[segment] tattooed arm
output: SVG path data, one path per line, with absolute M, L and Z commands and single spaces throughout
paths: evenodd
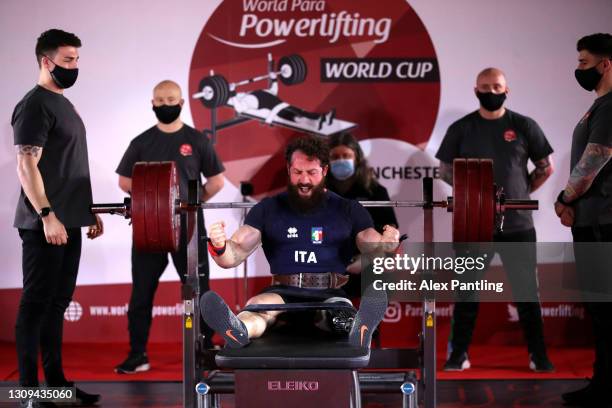
M 544 158 L 534 162 L 535 168 L 529 175 L 530 185 L 530 192 L 536 191 L 552 174 L 554 170 L 553 164 L 551 155 Z
M 440 161 L 440 178 L 448 184 L 452 186 L 453 182 L 453 166 L 452 164 Z
M 564 191 L 563 198 L 566 202 L 573 202 L 587 192 L 596 177 L 600 171 L 608 162 L 612 156 L 612 148 L 601 144 L 592 143 L 588 143 L 580 160 L 572 170 L 570 177 Z
M 212 245 L 217 248 L 225 248 L 224 252 L 220 255 L 211 257 L 217 264 L 223 268 L 231 268 L 237 266 L 241 263 L 253 252 L 254 252 L 261 243 L 261 232 L 257 229 L 249 225 L 243 225 L 235 232 L 229 240 L 226 239 L 225 230 L 225 223 L 221 221 L 212 224 L 209 228 L 208 234 Z
M 37 212 L 46 207 L 50 207 L 49 201 L 46 195 L 44 185 L 41 174 L 38 168 L 38 164 L 41 158 L 43 150 L 42 147 L 29 145 L 17 145 L 17 171 L 20 182 L 25 194 L 32 205 Z M 48 216 L 42 218 L 43 226 L 45 237 L 48 243 L 56 245 L 66 244 L 67 240 L 67 233 L 63 224 L 57 218 L 52 211 Z
M 42 208 L 51 206 L 46 196 L 42 177 L 38 168 L 38 164 L 42 155 L 43 147 L 28 145 L 17 145 L 17 173 L 24 192 L 36 211 L 39 212 Z

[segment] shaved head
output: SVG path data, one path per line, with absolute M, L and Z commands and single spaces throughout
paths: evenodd
M 180 86 L 175 82 L 171 80 L 164 80 L 160 82 L 154 87 L 153 92 L 154 96 L 159 91 L 165 91 L 178 92 L 178 98 L 182 97 L 181 90 Z
M 176 82 L 169 80 L 164 80 L 159 83 L 154 87 L 153 92 L 153 97 L 152 102 L 154 106 L 183 104 L 183 100 L 181 91 L 180 87 Z
M 503 71 L 498 68 L 490 67 L 481 71 L 478 75 L 476 79 L 476 85 L 475 90 L 484 93 L 488 92 L 499 93 L 504 93 L 508 91 L 508 89 L 505 75 Z
M 505 83 L 506 78 L 505 73 L 500 69 L 493 67 L 489 67 L 482 70 L 477 76 L 477 80 L 476 78 L 477 83 L 481 78 L 491 76 L 499 76 L 503 77 Z

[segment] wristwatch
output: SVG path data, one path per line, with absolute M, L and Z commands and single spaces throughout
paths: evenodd
M 53 210 L 52 211 L 51 207 L 43 207 L 39 213 L 39 216 L 42 218 L 47 217 Z

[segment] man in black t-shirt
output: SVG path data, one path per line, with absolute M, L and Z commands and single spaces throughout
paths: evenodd
M 99 217 L 94 217 L 89 210 L 92 199 L 85 127 L 74 106 L 63 94 L 63 90 L 73 85 L 77 78 L 80 41 L 74 34 L 54 29 L 45 32 L 38 38 L 35 51 L 40 70 L 37 85 L 25 95 L 15 108 L 11 121 L 17 153 L 17 172 L 22 187 L 17 206 L 14 224 L 22 240 L 23 287 L 16 324 L 16 339 L 20 386 L 38 387 L 38 349 L 40 344 L 44 373 L 48 387 L 72 386 L 64 376 L 61 353 L 64 313 L 70 302 L 75 288 L 81 252 L 81 227 L 89 226 L 88 237 L 93 239 L 103 234 L 103 225 Z M 86 393 L 76 388 L 76 400 L 83 404 L 94 404 L 101 396 Z M 22 406 L 38 406 L 36 401 L 21 401 Z
M 534 120 L 505 108 L 504 103 L 509 90 L 504 73 L 497 68 L 486 68 L 477 77 L 475 92 L 480 102 L 480 108 L 450 125 L 436 156 L 440 161 L 440 176 L 447 183 L 452 184 L 452 163 L 455 158 L 484 158 L 493 160 L 495 184 L 502 187 L 508 199 L 528 199 L 530 194 L 542 185 L 553 171 L 550 155 L 553 151 L 540 127 Z M 455 303 L 450 344 L 451 351 L 444 368 L 448 371 L 460 371 L 470 367 L 467 354 L 478 311 L 479 303 L 469 300 Z M 543 333 L 543 326 L 539 302 L 518 302 L 516 305 L 530 355 L 529 367 L 536 372 L 549 372 L 555 370 L 547 356 Z M 513 290 L 531 291 L 533 296 L 537 296 L 536 250 L 534 245 L 525 250 L 521 258 L 499 246 L 499 253 Z M 536 236 L 531 211 L 508 211 L 505 216 L 502 233 L 495 233 L 494 240 L 498 242 L 536 242 Z M 529 173 L 527 169 L 528 159 L 534 163 L 536 169 Z M 494 254 L 488 254 L 487 259 L 491 260 Z
M 600 293 L 610 296 L 612 287 L 609 245 L 594 243 L 612 242 L 612 153 L 612 35 L 600 33 L 581 38 L 577 44 L 579 64 L 574 74 L 579 84 L 587 91 L 596 91 L 597 98 L 575 127 L 572 140 L 571 159 L 571 173 L 566 186 L 556 199 L 555 210 L 563 225 L 571 227 L 574 241 L 574 250 L 577 273 L 584 285 L 585 295 Z M 580 390 L 564 394 L 563 398 L 567 404 L 594 407 L 612 407 L 612 398 L 608 389 L 612 383 L 612 303 L 591 301 L 587 298 L 586 309 L 591 317 L 595 342 L 595 359 L 592 379 L 587 387 Z
M 204 203 L 214 196 L 223 187 L 224 181 L 223 172 L 224 168 L 208 139 L 202 134 L 181 121 L 180 114 L 184 101 L 181 96 L 181 89 L 175 82 L 166 80 L 161 82 L 154 88 L 152 104 L 158 123 L 132 140 L 116 171 L 119 175 L 119 186 L 124 191 L 130 194 L 132 168 L 137 161 L 174 161 L 177 166 L 180 182 L 180 195 L 182 200 L 187 200 L 188 180 L 201 180 L 201 175 L 207 178 L 203 186 L 201 199 Z M 131 373 L 148 370 L 150 366 L 146 352 L 146 347 L 152 320 L 153 301 L 160 277 L 168 264 L 168 253 L 142 253 L 132 248 L 132 278 L 133 284 L 128 313 L 131 350 L 126 360 L 115 368 L 116 373 Z M 183 219 L 180 246 L 178 252 L 170 254 L 181 281 L 185 281 L 187 270 L 185 219 Z M 200 289 L 202 293 L 209 289 L 208 261 L 205 242 L 199 238 L 199 256 Z M 201 327 L 206 347 L 212 347 L 211 337 L 213 333 L 202 321 Z M 200 223 L 198 230 L 201 237 L 206 236 L 202 213 L 200 210 Z

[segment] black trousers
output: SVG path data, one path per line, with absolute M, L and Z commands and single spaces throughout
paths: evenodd
M 42 364 L 47 386 L 60 386 L 66 383 L 62 365 L 62 345 L 64 313 L 70 302 L 75 288 L 81 252 L 81 228 L 67 229 L 68 241 L 66 245 L 59 246 L 47 244 L 43 230 L 18 230 L 22 241 L 23 288 L 16 323 L 16 340 L 19 374 L 19 382 L 21 386 L 38 386 L 38 357 L 39 345 L 42 355 Z
M 591 318 L 595 342 L 595 356 L 593 380 L 602 384 L 608 385 L 612 384 L 612 302 L 586 302 L 585 307 Z M 589 250 L 588 245 L 574 246 L 574 253 L 578 275 L 585 275 L 601 273 L 608 274 L 612 273 L 609 254 L 604 254 L 601 262 L 593 260 L 593 251 Z M 572 227 L 574 242 L 612 242 L 612 224 L 584 227 Z M 587 283 L 597 282 L 597 275 L 590 279 L 586 278 Z
M 128 315 L 128 324 L 131 352 L 136 353 L 145 353 L 152 322 L 152 312 L 155 293 L 161 276 L 168 264 L 168 253 L 147 253 L 139 252 L 132 248 L 132 291 L 129 304 Z M 200 211 L 198 230 L 199 278 L 200 294 L 209 290 L 209 271 L 206 236 L 202 211 Z M 182 216 L 182 228 L 179 249 L 176 253 L 169 254 L 182 282 L 186 282 L 187 266 L 186 217 Z M 211 339 L 214 332 L 208 327 L 200 317 L 200 327 L 207 347 L 212 347 Z
M 535 245 L 526 245 L 521 256 L 517 257 L 515 251 L 509 251 L 499 247 L 499 253 L 510 284 L 515 294 L 517 290 L 523 293 L 532 293 L 533 297 L 537 297 L 537 281 L 536 270 L 537 262 L 536 249 Z M 450 341 L 452 349 L 466 353 L 471 342 L 480 303 L 474 299 L 461 299 L 454 306 Z M 539 302 L 516 302 L 519 319 L 528 347 L 529 353 L 537 354 L 546 353 L 546 348 L 544 341 L 542 316 Z M 536 242 L 536 236 L 535 229 L 498 234 L 494 238 L 495 242 Z M 493 259 L 494 253 L 489 253 L 487 257 L 488 263 Z

